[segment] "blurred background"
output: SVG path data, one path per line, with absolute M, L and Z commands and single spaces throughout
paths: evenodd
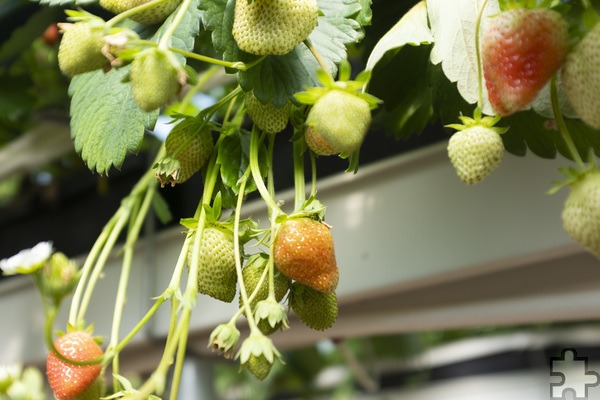
M 328 207 L 328 223 L 332 224 L 341 275 L 338 293 L 340 312 L 336 326 L 325 332 L 308 331 L 296 318 L 290 320 L 291 330 L 272 336 L 285 359 L 263 383 L 205 348 L 212 327 L 228 318 L 233 306 L 202 297 L 193 318 L 181 393 L 181 399 L 301 399 L 305 398 L 434 400 L 441 399 L 552 399 L 552 383 L 560 384 L 560 377 L 551 376 L 555 359 L 561 359 L 564 349 L 574 349 L 591 371 L 600 371 L 600 262 L 573 242 L 562 229 L 560 215 L 566 193 L 546 194 L 565 159 L 551 160 L 507 154 L 500 169 L 478 187 L 465 187 L 455 175 L 444 150 L 449 135 L 436 120 L 411 135 L 397 135 L 399 116 L 381 112 L 376 118 L 361 152 L 361 166 L 357 175 L 344 173 L 348 162 L 334 157 L 318 158 L 319 197 Z M 22 0 L 0 0 L 0 260 L 42 241 L 52 241 L 56 249 L 81 261 L 106 223 L 140 176 L 149 168 L 155 152 L 165 134 L 161 126 L 148 133 L 138 154 L 128 157 L 122 167 L 103 177 L 89 171 L 77 154 L 70 139 L 68 81 L 57 68 L 56 54 L 60 37 L 55 22 L 66 20 L 63 8 L 42 6 Z M 183 239 L 178 220 L 192 215 L 203 186 L 200 175 L 181 185 L 160 189 L 175 218 L 168 225 L 149 218 L 136 257 L 126 313 L 125 331 L 136 322 L 168 280 Z M 0 277 L 0 365 L 19 363 L 43 368 L 46 351 L 42 340 L 43 311 L 36 291 L 27 277 Z M 169 314 L 159 313 L 122 356 L 123 373 L 134 382 L 147 376 L 160 356 Z M 372 26 L 367 28 L 365 41 L 351 50 L 354 71 L 361 71 L 374 44 L 416 1 L 374 1 Z M 118 276 L 118 261 L 110 265 L 90 309 L 98 335 L 108 335 Z M 280 172 L 275 185 L 281 200 L 293 200 L 290 132 L 283 132 L 273 160 Z M 575 359 L 568 373 L 570 387 L 582 388 L 588 381 Z M 217 76 L 212 89 L 196 100 L 201 105 L 231 81 L 227 76 Z M 257 219 L 267 220 L 260 201 L 249 200 L 247 213 Z M 600 399 L 599 387 L 588 383 L 588 399 Z M 102 14 L 92 3 L 90 9 Z

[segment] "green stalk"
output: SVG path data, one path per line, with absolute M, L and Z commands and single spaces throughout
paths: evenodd
M 160 39 L 158 44 L 158 48 L 162 50 L 168 50 L 171 39 L 175 31 L 179 25 L 182 21 L 187 11 L 191 4 L 191 0 L 183 0 L 179 6 L 177 13 L 167 28 L 164 34 Z
M 478 85 L 478 94 L 477 107 L 482 109 L 483 105 L 483 76 L 481 55 L 480 48 L 480 32 L 481 22 L 486 5 L 488 0 L 485 0 L 480 8 L 478 16 L 476 21 L 475 32 L 475 41 L 476 53 Z
M 304 172 L 304 160 L 302 152 L 302 142 L 298 140 L 293 143 L 294 172 L 294 178 L 295 200 L 294 211 L 299 211 L 306 199 L 305 175 Z
M 305 39 L 304 43 L 315 58 L 320 66 L 321 69 L 325 72 L 331 77 L 331 73 L 325 61 L 309 39 Z M 333 81 L 333 76 L 332 79 Z
M 105 23 L 105 30 L 108 30 L 123 20 L 127 19 L 136 14 L 146 10 L 152 8 L 161 3 L 162 3 L 168 0 L 152 0 L 138 6 L 137 6 L 118 14 Z
M 551 80 L 551 101 L 553 113 L 560 133 L 573 159 L 581 170 L 585 170 L 585 165 L 574 143 L 564 119 L 560 106 L 558 98 L 558 92 L 557 77 L 555 73 Z
M 79 281 L 71 302 L 71 305 L 69 317 L 69 324 L 73 326 L 77 326 L 77 317 L 81 300 L 86 283 L 93 268 L 96 260 L 99 254 L 111 233 L 118 219 L 119 214 L 115 213 L 103 229 L 90 251 L 82 268 L 82 274 Z
M 310 151 L 311 171 L 311 189 L 310 196 L 312 197 L 316 196 L 317 180 L 317 174 L 316 157 L 314 153 Z
M 79 326 L 83 321 L 96 284 L 99 279 L 110 254 L 116 243 L 121 232 L 125 226 L 129 217 L 128 213 L 130 205 L 125 206 L 125 203 L 117 212 L 118 218 L 113 229 L 112 229 L 105 245 L 100 253 L 99 257 L 95 265 L 86 288 L 78 313 L 75 326 Z M 130 198 L 126 199 L 126 203 L 132 202 Z
M 131 226 L 124 248 L 123 260 L 115 304 L 113 316 L 111 335 L 111 339 L 109 344 L 109 348 L 115 346 L 118 342 L 123 312 L 126 300 L 126 295 L 133 259 L 134 249 L 142 226 L 145 220 L 154 196 L 156 187 L 152 185 L 147 191 L 144 199 Z M 113 362 L 113 374 L 119 374 L 119 360 L 118 353 L 116 353 Z M 118 380 L 114 379 L 115 387 L 118 387 Z
M 258 161 L 258 153 L 260 146 L 260 138 L 258 129 L 254 125 L 251 135 L 251 139 L 249 159 L 250 167 L 253 179 L 261 196 L 269 208 L 270 213 L 274 213 L 276 214 L 283 213 L 279 207 L 273 199 L 264 183 L 263 179 L 261 175 L 260 168 Z
M 188 90 L 177 109 L 183 113 L 187 108 L 191 101 L 194 95 L 201 90 L 204 86 L 221 68 L 214 66 L 209 68 L 203 74 L 199 76 L 198 80 L 195 85 Z
M 251 172 L 251 168 L 247 168 L 240 180 L 240 188 L 236 206 L 234 221 L 234 252 L 235 256 L 237 277 L 239 282 L 243 284 L 243 278 L 241 260 L 241 256 L 239 238 L 239 232 L 240 216 L 243 203 L 246 184 Z M 258 330 L 250 304 L 245 285 L 240 284 L 240 294 L 250 330 L 252 333 Z

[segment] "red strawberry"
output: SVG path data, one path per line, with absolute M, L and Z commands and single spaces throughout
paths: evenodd
M 335 256 L 333 239 L 329 227 L 324 223 L 305 217 L 288 219 L 281 224 L 274 243 L 274 262 L 280 272 L 288 277 L 323 293 L 331 293 L 336 289 L 339 278 L 339 273 Z
M 545 84 L 560 67 L 568 49 L 568 25 L 560 13 L 549 9 L 514 9 L 499 14 L 491 18 L 482 37 L 482 65 L 490 102 L 496 113 L 505 117 L 528 106 Z
M 75 365 L 62 360 L 55 353 L 50 352 L 47 358 L 46 367 L 46 371 L 49 383 L 57 399 L 64 400 L 70 400 L 75 398 L 81 394 L 93 384 L 99 376 L 102 368 L 100 364 L 84 365 Z M 60 354 L 69 359 L 82 362 L 91 360 L 99 357 L 103 355 L 103 351 L 94 339 L 89 333 L 82 331 L 75 331 L 66 334 L 56 339 L 54 345 Z

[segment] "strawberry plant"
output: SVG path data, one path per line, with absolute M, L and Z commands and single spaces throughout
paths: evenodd
M 200 294 L 240 305 L 211 332 L 208 347 L 237 362 L 260 380 L 267 378 L 274 364 L 285 360 L 268 335 L 290 328 L 290 310 L 308 327 L 321 332 L 333 326 L 338 316 L 338 287 L 348 266 L 337 264 L 334 246 L 336 227 L 327 225 L 326 206 L 319 201 L 316 156 L 335 155 L 348 160 L 348 172 L 358 172 L 360 151 L 373 124 L 403 139 L 434 123 L 456 131 L 448 139 L 448 156 L 460 179 L 469 185 L 483 183 L 500 164 L 505 152 L 552 158 L 559 153 L 576 165 L 565 169 L 566 180 L 555 187 L 571 187 L 562 217 L 565 230 L 588 250 L 600 257 L 598 173 L 594 158 L 600 153 L 598 113 L 599 81 L 598 10 L 588 1 L 561 2 L 548 0 L 426 0 L 418 1 L 369 49 L 363 71 L 353 74 L 349 65 L 363 67 L 354 55 L 364 51 L 359 45 L 373 17 L 369 0 L 162 0 L 142 1 L 100 0 L 104 19 L 81 9 L 67 11 L 57 57 L 61 72 L 69 78 L 70 122 L 73 145 L 90 170 L 102 175 L 122 166 L 127 156 L 141 150 L 146 132 L 153 129 L 160 113 L 169 120 L 170 131 L 152 164 L 104 227 L 80 269 L 48 244 L 0 262 L 3 273 L 30 273 L 42 294 L 47 319 L 44 334 L 49 348 L 48 377 L 57 398 L 102 397 L 104 370 L 110 365 L 114 377 L 108 398 L 177 397 L 192 314 Z M 180 254 L 171 267 L 171 279 L 128 333 L 120 332 L 136 247 L 144 222 L 152 211 L 164 222 L 173 217 L 159 187 L 181 184 L 196 176 L 202 184 L 193 215 L 178 215 L 182 232 Z M 148 378 L 135 387 L 120 375 L 119 356 L 166 302 L 171 311 L 162 357 Z M 94 321 L 88 310 L 109 257 L 121 238 L 121 278 L 115 294 L 114 317 L 103 349 L 85 331 Z M 292 141 L 292 148 L 294 201 L 287 205 L 279 201 L 274 172 L 285 174 L 274 162 L 274 148 L 283 141 Z M 60 305 L 71 291 L 66 334 L 55 339 L 53 330 Z M 249 196 L 262 200 L 269 220 L 242 219 Z M 199 93 L 209 94 L 214 102 L 201 108 L 195 101 Z M 219 72 L 230 78 L 216 90 L 209 87 Z M 86 372 L 76 384 L 64 377 Z M 43 4 L 60 5 L 64 0 L 42 0 Z M 0 55 L 10 54 L 10 45 L 0 50 Z M 14 35 L 18 41 L 25 30 Z

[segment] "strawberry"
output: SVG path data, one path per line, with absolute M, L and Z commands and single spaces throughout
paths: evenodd
M 242 271 L 243 279 L 243 283 L 249 297 L 255 290 L 265 269 L 268 264 L 268 256 L 257 255 L 252 257 Z M 274 293 L 276 302 L 280 302 L 288 292 L 290 283 L 288 278 L 275 269 L 274 274 Z M 254 315 L 257 308 L 257 303 L 267 299 L 269 296 L 269 276 L 267 274 L 256 294 L 249 304 Z M 270 325 L 268 319 L 261 319 L 257 324 L 259 329 L 266 335 L 270 335 L 282 327 L 278 324 L 274 327 Z M 241 296 L 239 302 L 239 307 L 244 306 Z
M 267 260 L 259 256 L 257 259 L 249 261 L 242 271 L 244 286 L 249 296 L 254 292 L 267 264 Z M 277 302 L 281 301 L 289 289 L 290 280 L 276 269 L 274 272 L 274 280 L 275 298 Z M 256 295 L 251 302 L 251 306 L 254 311 L 257 302 L 267 299 L 269 292 L 268 274 L 265 278 Z M 239 304 L 242 308 L 242 301 L 240 297 Z
M 232 30 L 233 36 L 240 49 L 246 52 L 258 55 L 280 55 L 287 54 L 307 38 L 316 26 L 318 17 L 318 6 L 316 0 L 237 0 L 235 3 L 233 29 Z
M 252 92 L 247 92 L 245 99 L 246 110 L 253 121 L 260 129 L 268 133 L 277 133 L 283 130 L 287 125 L 289 119 L 290 107 L 291 102 L 287 102 L 285 106 L 281 108 L 276 107 L 273 103 L 269 102 L 265 104 L 261 103 L 254 95 Z
M 336 320 L 338 315 L 337 297 L 335 292 L 327 293 L 323 293 L 294 281 L 291 288 L 291 294 L 289 298 L 289 306 L 305 325 L 312 329 L 322 331 L 332 327 Z
M 178 123 L 170 132 L 165 142 L 166 154 L 165 158 L 156 165 L 157 169 L 157 176 L 162 186 L 169 183 L 173 185 L 184 182 L 192 176 L 203 167 L 208 161 L 213 151 L 214 145 L 210 127 L 206 124 L 199 124 L 197 120 L 190 118 Z M 175 163 L 171 162 L 174 160 L 178 161 Z
M 561 14 L 551 9 L 513 9 L 498 14 L 490 19 L 482 36 L 482 65 L 490 102 L 497 114 L 507 116 L 528 106 L 551 77 L 561 66 L 568 48 L 568 26 Z
M 311 150 L 317 155 L 325 156 L 332 155 L 336 154 L 336 151 L 326 139 L 313 128 L 315 127 L 307 126 L 305 133 L 305 140 L 308 147 Z
M 476 108 L 473 118 L 463 116 L 459 117 L 463 124 L 451 124 L 446 126 L 459 130 L 450 139 L 447 147 L 448 155 L 457 173 L 463 182 L 467 184 L 475 184 L 481 181 L 500 165 L 504 152 L 504 146 L 500 134 L 506 132 L 507 128 L 495 127 L 494 125 L 500 118 L 499 116 L 493 117 L 482 117 L 481 108 Z
M 245 366 L 251 374 L 252 373 L 257 379 L 264 380 L 269 374 L 273 364 L 268 361 L 264 355 L 255 356 L 257 355 L 251 355 Z
M 588 250 L 600 258 L 600 169 L 595 169 L 590 172 L 586 173 L 570 187 L 570 193 L 565 202 L 562 215 L 563 226 L 570 236 L 577 241 Z
M 235 296 L 236 292 L 237 278 L 233 234 L 232 230 L 216 225 L 209 225 L 204 230 L 199 254 L 198 281 L 198 291 L 219 300 L 226 302 L 231 302 Z M 191 265 L 192 259 L 191 250 L 188 255 L 188 264 Z
M 47 27 L 43 33 L 42 38 L 45 43 L 49 46 L 53 46 L 58 42 L 59 38 L 59 28 L 57 24 L 56 23 L 52 23 Z
M 60 69 L 66 76 L 71 77 L 80 74 L 109 66 L 109 60 L 101 53 L 104 46 L 103 36 L 104 22 L 99 19 L 89 19 L 84 21 L 73 23 L 60 23 L 59 26 L 63 33 L 58 52 L 58 61 Z
M 277 267 L 285 276 L 325 293 L 333 292 L 337 286 L 339 278 L 339 273 L 336 261 L 332 234 L 329 227 L 323 223 L 306 217 L 288 219 L 281 223 L 275 239 L 273 251 L 274 262 Z
M 177 7 L 182 0 L 166 0 L 149 9 L 142 11 L 131 16 L 130 18 L 135 21 L 143 24 L 150 25 L 164 21 Z M 152 0 L 100 0 L 99 4 L 107 10 L 115 14 L 119 14 L 130 9 L 147 3 Z
M 593 29 L 585 35 L 583 39 L 577 44 L 571 53 L 567 57 L 561 71 L 562 86 L 569 101 L 574 110 L 581 119 L 595 129 L 600 129 L 600 23 L 597 23 Z
M 62 360 L 55 353 L 50 352 L 47 358 L 46 367 L 46 371 L 49 383 L 57 399 L 64 400 L 68 400 L 75 399 L 93 385 L 98 378 L 102 368 L 100 364 L 84 365 L 75 365 Z M 59 353 L 69 359 L 81 362 L 88 361 L 99 357 L 103 355 L 103 351 L 91 335 L 84 331 L 72 331 L 56 339 L 54 345 Z
M 177 61 L 171 53 L 157 48 L 151 48 L 141 52 L 136 56 L 131 64 L 130 78 L 133 95 L 135 101 L 142 110 L 149 112 L 166 105 L 174 96 L 178 94 L 185 81 L 183 70 Z
M 310 131 L 307 142 L 310 148 L 311 144 L 317 154 L 328 154 L 351 153 L 360 147 L 371 123 L 371 113 L 369 103 L 364 99 L 346 91 L 338 90 L 330 90 L 316 101 L 309 112 L 306 122 Z

